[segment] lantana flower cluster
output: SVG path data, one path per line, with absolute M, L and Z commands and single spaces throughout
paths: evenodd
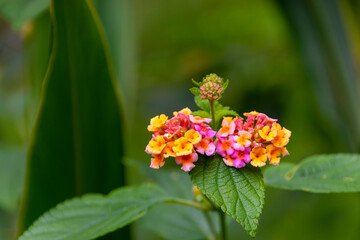
M 289 154 L 285 146 L 288 144 L 291 132 L 278 124 L 276 119 L 273 119 L 264 114 L 253 111 L 253 112 L 243 114 L 247 118 L 245 119 L 238 117 L 234 118 L 228 117 L 224 117 L 221 127 L 217 133 L 215 142 L 216 148 L 216 152 L 223 157 L 223 160 L 226 165 L 238 168 L 244 167 L 248 163 L 255 167 L 261 167 L 266 165 L 266 161 L 269 160 L 269 163 L 273 165 L 278 165 L 280 161 L 280 156 L 285 156 Z
M 188 172 L 196 165 L 192 164 L 198 160 L 198 153 L 210 156 L 215 155 L 215 146 L 213 139 L 216 134 L 208 124 L 212 120 L 208 118 L 203 118 L 191 115 L 191 111 L 188 107 L 178 112 L 174 112 L 174 117 L 169 120 L 166 115 L 162 114 L 151 119 L 148 130 L 153 133 L 152 138 L 146 147 L 146 152 L 152 155 L 150 167 L 157 169 L 161 167 L 165 164 L 165 159 L 169 157 L 174 157 L 177 164 L 182 165 L 181 169 Z
M 212 130 L 209 124 L 212 119 L 193 116 L 190 109 L 186 108 L 178 112 L 174 112 L 174 117 L 170 119 L 163 114 L 152 118 L 148 127 L 148 131 L 153 132 L 152 138 L 146 148 L 146 152 L 152 155 L 150 167 L 157 169 L 161 167 L 165 164 L 165 159 L 169 157 L 174 157 L 177 164 L 182 164 L 181 169 L 187 172 L 191 170 L 198 159 L 198 154 L 212 156 L 216 153 L 221 155 L 225 164 L 232 167 L 239 168 L 246 166 L 249 162 L 253 167 L 260 167 L 265 166 L 267 161 L 273 165 L 278 165 L 281 157 L 289 154 L 285 146 L 288 144 L 291 132 L 278 124 L 276 119 L 273 119 L 262 113 L 255 112 L 245 113 L 245 119 L 240 117 L 224 117 L 222 123 L 221 127 L 218 132 Z

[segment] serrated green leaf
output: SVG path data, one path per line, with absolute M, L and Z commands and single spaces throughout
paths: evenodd
M 47 240 L 51 239 L 64 240 L 84 240 L 93 239 L 102 236 L 126 225 L 140 218 L 153 206 L 170 198 L 160 187 L 152 184 L 143 184 L 143 185 L 120 188 L 112 192 L 107 196 L 96 194 L 89 194 L 82 197 L 65 201 L 49 211 L 42 216 L 20 237 L 20 240 Z
M 208 112 L 204 111 L 194 111 L 196 112 L 192 112 L 193 117 L 194 116 L 197 116 L 205 118 L 211 118 L 211 116 Z
M 207 157 L 201 156 L 196 163 L 196 167 L 190 172 L 191 180 L 204 194 L 218 205 L 219 205 L 224 212 L 232 217 L 243 226 L 246 231 L 253 237 L 255 236 L 258 225 L 258 221 L 263 207 L 265 194 L 263 178 L 260 169 L 249 167 L 238 169 L 226 166 L 220 156 L 217 155 L 213 157 Z
M 189 89 L 193 95 L 198 96 L 200 95 L 200 89 L 197 87 L 193 87 Z
M 196 82 L 193 78 L 192 81 L 196 86 L 201 87 L 202 84 L 200 82 Z
M 224 116 L 228 116 L 237 117 L 239 116 L 235 111 L 231 110 L 221 110 L 217 112 L 216 112 L 215 116 L 216 122 L 217 129 L 220 128 L 220 125 Z
M 360 191 L 360 154 L 332 154 L 330 155 L 316 155 L 307 158 L 297 165 L 290 163 L 283 163 L 278 166 L 270 167 L 264 171 L 264 180 L 267 185 L 277 188 L 289 190 L 300 190 L 318 193 L 345 192 L 356 192 Z

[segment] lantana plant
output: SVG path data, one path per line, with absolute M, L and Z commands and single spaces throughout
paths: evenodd
M 222 106 L 219 102 L 230 81 L 225 81 L 215 74 L 209 74 L 200 82 L 193 81 L 196 86 L 189 90 L 195 95 L 195 102 L 202 109 L 193 113 L 188 107 L 173 113 L 174 117 L 170 118 L 162 114 L 151 119 L 148 131 L 152 132 L 152 137 L 145 149 L 147 153 L 152 155 L 150 167 L 156 169 L 162 167 L 166 161 L 174 159 L 177 164 L 182 165 L 181 169 L 189 173 L 197 191 L 197 196 L 202 193 L 207 204 L 220 213 L 221 226 L 225 226 L 223 214 L 227 213 L 244 226 L 251 236 L 255 235 L 264 197 L 264 191 L 261 173 L 257 168 L 265 166 L 267 162 L 272 165 L 279 165 L 281 156 L 289 155 L 286 145 L 288 144 L 291 134 L 289 130 L 279 124 L 277 120 L 269 117 L 265 114 L 254 111 L 244 113 L 243 117 L 226 107 Z M 221 237 L 226 239 L 226 233 L 223 227 Z M 254 205 L 254 209 L 247 209 L 245 205 Z M 244 195 L 239 189 L 249 189 Z
M 162 114 L 151 119 L 147 129 L 153 134 L 144 151 L 151 155 L 150 166 L 157 171 L 169 161 L 175 161 L 181 169 L 189 174 L 193 185 L 193 200 L 185 199 L 166 191 L 156 184 L 142 184 L 138 186 L 126 186 L 114 190 L 106 196 L 98 194 L 88 194 L 78 198 L 71 199 L 59 204 L 39 218 L 20 238 L 20 240 L 61 239 L 89 240 L 99 237 L 121 228 L 138 219 L 154 206 L 161 203 L 184 205 L 202 211 L 210 232 L 205 235 L 210 239 L 218 238 L 223 240 L 227 239 L 225 214 L 230 216 L 243 226 L 250 236 L 255 237 L 265 197 L 264 184 L 277 188 L 288 190 L 299 190 L 317 193 L 360 192 L 360 154 L 335 154 L 310 156 L 298 164 L 290 163 L 280 164 L 280 158 L 290 154 L 286 148 L 292 132 L 279 124 L 277 120 L 269 117 L 263 113 L 252 111 L 240 115 L 228 107 L 222 106 L 219 102 L 229 82 L 224 80 L 215 74 L 209 74 L 200 82 L 193 81 L 197 87 L 190 89 L 195 96 L 195 102 L 200 110 L 192 112 L 188 107 L 174 113 L 171 118 Z M 219 229 L 214 225 L 213 218 L 209 211 L 219 213 Z M 265 169 L 263 178 L 262 169 L 267 165 L 274 165 Z

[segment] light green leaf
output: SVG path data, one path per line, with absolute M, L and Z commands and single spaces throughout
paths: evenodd
M 202 83 L 201 85 L 201 82 L 196 82 L 193 78 L 192 81 L 196 86 L 201 87 Z
M 26 21 L 31 19 L 35 17 L 46 9 L 48 8 L 50 0 L 0 0 L 0 11 L 7 19 L 11 21 L 12 26 L 16 29 L 19 29 Z
M 194 116 L 197 116 L 205 118 L 211 118 L 211 116 L 208 112 L 202 111 L 194 111 L 196 112 L 192 112 L 193 117 Z
M 277 188 L 289 190 L 300 190 L 319 193 L 346 192 L 356 192 L 360 191 L 360 154 L 332 154 L 330 155 L 316 155 L 307 158 L 297 165 L 290 163 L 283 163 L 278 166 L 266 169 L 264 173 L 264 180 L 267 185 Z
M 237 169 L 235 168 L 226 166 L 220 156 L 216 155 L 215 157 L 199 157 L 199 159 L 196 163 L 196 167 L 190 172 L 191 180 L 204 194 L 218 205 L 219 205 L 224 212 L 232 217 L 245 228 L 246 231 L 253 237 L 255 236 L 258 225 L 258 221 L 263 207 L 265 194 L 264 191 L 264 184 L 262 175 L 260 169 L 249 167 Z
M 197 87 L 193 87 L 189 89 L 193 95 L 198 96 L 200 96 L 200 89 Z
M 47 210 L 66 199 L 91 192 L 106 193 L 124 184 L 124 168 L 121 161 L 124 155 L 123 128 L 124 122 L 111 63 L 108 57 L 107 46 L 100 23 L 90 0 L 55 0 L 51 2 L 50 11 L 53 23 L 53 43 L 51 56 L 43 86 L 40 106 L 29 146 L 24 190 L 18 224 L 19 235 L 36 219 Z
M 227 89 L 229 82 L 229 80 L 227 80 L 223 83 L 222 87 L 223 91 L 221 92 L 223 92 Z
M 35 222 L 20 238 L 20 240 L 47 240 L 51 239 L 64 240 L 84 240 L 93 239 L 102 236 L 126 225 L 140 218 L 153 206 L 170 198 L 160 187 L 150 184 L 144 184 L 139 186 L 124 187 L 111 192 L 107 197 L 100 194 L 89 194 L 79 198 L 68 200 L 60 204 L 46 213 Z

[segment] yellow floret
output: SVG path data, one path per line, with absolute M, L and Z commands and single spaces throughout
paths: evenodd
M 250 155 L 251 161 L 251 165 L 255 166 L 256 167 L 261 167 L 266 165 L 267 156 L 266 153 L 266 149 L 259 147 L 257 147 L 252 149 Z
M 183 109 L 178 112 L 173 112 L 174 116 L 175 116 L 179 113 L 186 114 L 184 115 L 188 116 L 193 112 L 188 108 L 187 107 Z
M 160 154 L 165 147 L 166 146 L 166 142 L 162 135 L 160 135 L 151 140 L 150 141 L 147 147 L 148 152 L 152 154 Z
M 190 130 L 186 132 L 184 136 L 187 140 L 193 144 L 196 144 L 200 142 L 202 138 L 201 134 L 195 130 L 194 129 L 190 129 Z
M 193 144 L 186 139 L 185 137 L 182 137 L 176 140 L 175 140 L 173 148 L 172 148 L 176 155 L 177 156 L 182 156 L 187 155 L 192 153 L 193 149 Z

